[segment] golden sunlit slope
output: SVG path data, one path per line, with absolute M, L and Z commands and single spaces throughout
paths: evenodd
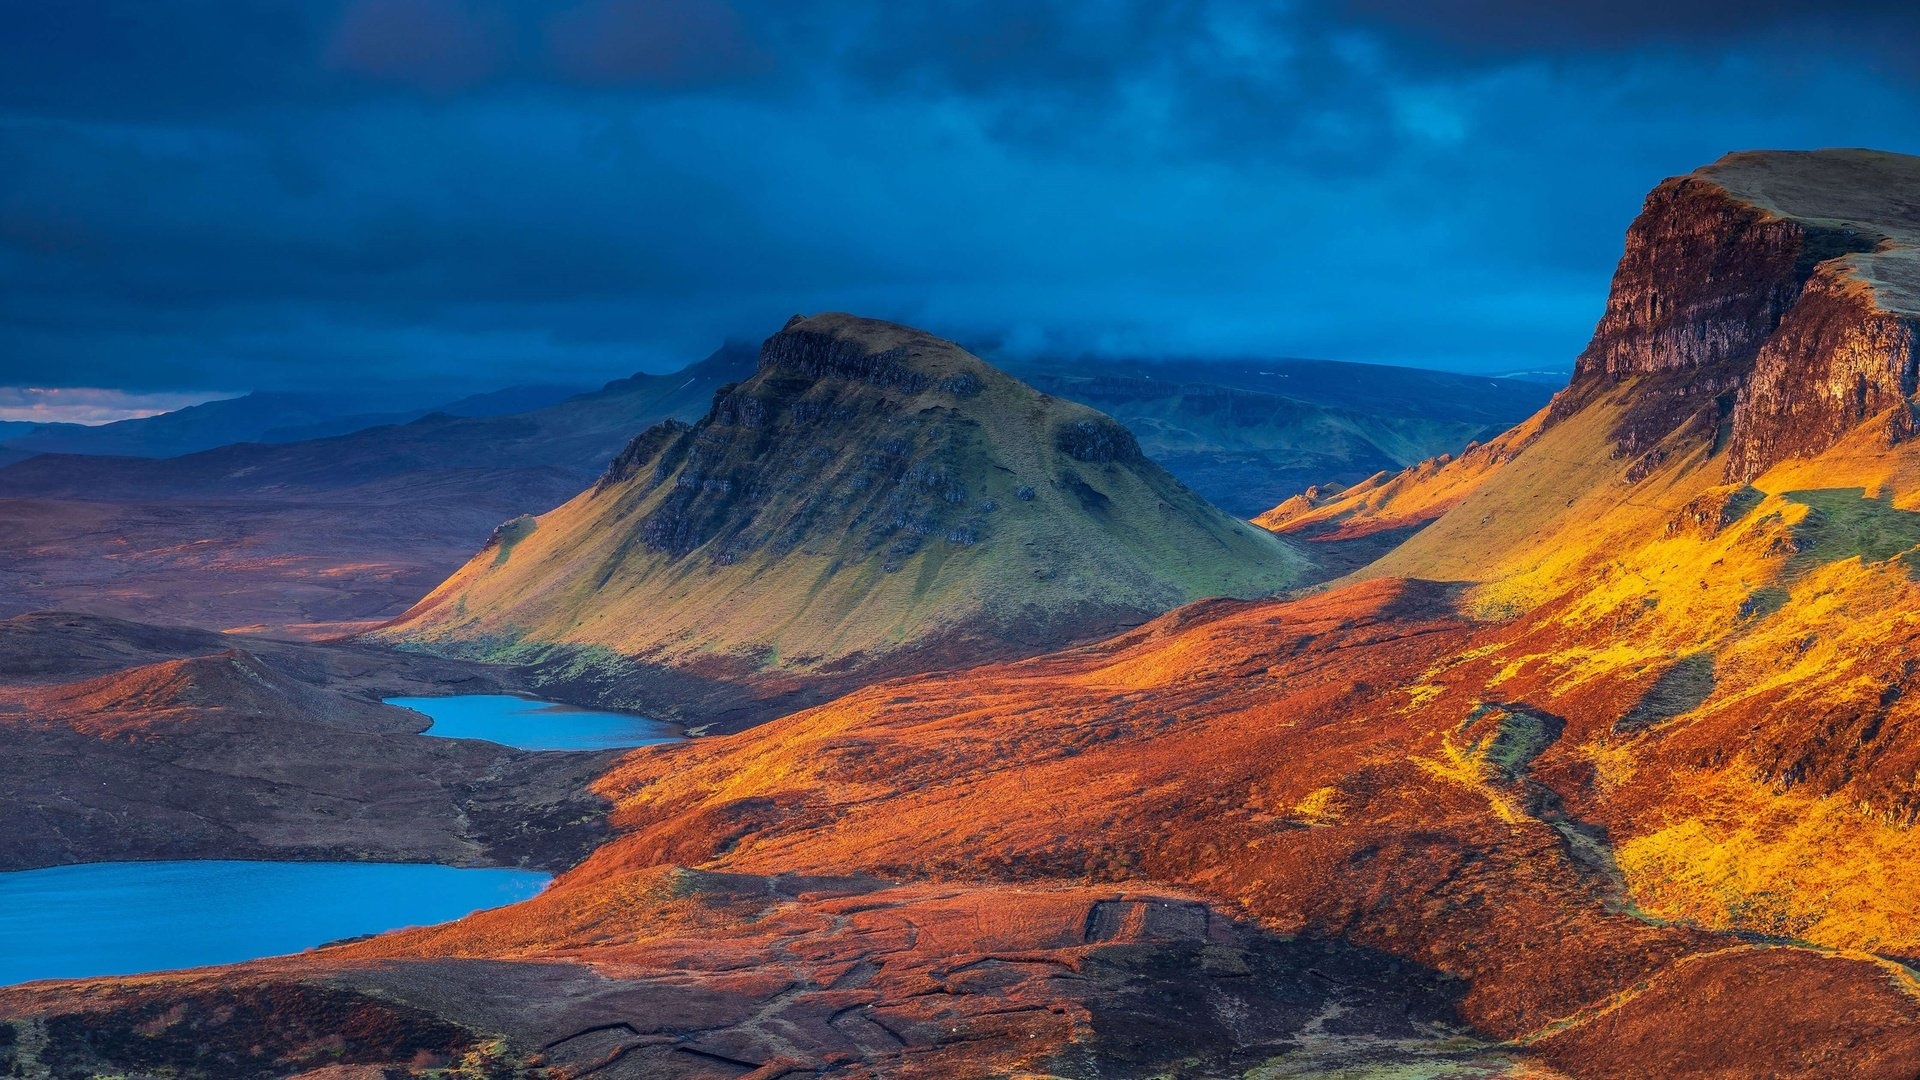
M 1426 681 L 1425 695 L 1464 713 L 1488 701 L 1517 701 L 1566 721 L 1560 749 L 1542 759 L 1563 798 L 1613 835 L 1618 865 L 1638 906 L 1655 916 L 1906 957 L 1920 952 L 1920 840 L 1920 713 L 1908 690 L 1920 662 L 1920 452 L 1914 419 L 1916 314 L 1903 276 L 1913 257 L 1920 160 L 1861 151 L 1738 155 L 1657 188 L 1630 234 L 1608 309 L 1569 386 L 1540 417 L 1487 447 L 1325 498 L 1278 508 L 1266 521 L 1280 532 L 1334 546 L 1410 522 L 1431 523 L 1358 573 L 1366 577 L 1416 576 L 1464 582 L 1466 610 L 1501 623 Z
M 628 753 L 593 786 L 613 806 L 611 839 L 529 903 L 236 970 L 0 992 L 0 1013 L 49 1049 L 146 1062 L 167 1039 L 274 1047 L 222 994 L 357 994 L 352 1007 L 487 1049 L 500 1063 L 593 1075 L 1158 1076 L 1864 1077 L 1911 1080 L 1920 1041 L 1920 602 L 1920 443 L 1913 443 L 1911 323 L 1846 268 L 1893 233 L 1738 194 L 1706 172 L 1661 184 L 1632 228 L 1608 308 L 1567 392 L 1525 426 L 1450 460 L 1286 505 L 1269 522 L 1324 551 L 1376 550 L 1413 533 L 1353 583 L 1288 599 L 1194 603 L 1108 641 L 1035 658 L 890 680 L 742 732 Z M 697 427 L 642 438 L 601 487 L 542 523 L 517 526 L 418 614 L 428 629 L 487 617 L 458 603 L 488 595 L 571 629 L 580 580 L 598 568 L 639 621 L 666 582 L 758 564 L 802 501 L 734 454 L 840 485 L 847 461 L 809 462 L 797 415 L 853 439 L 862 460 L 883 436 L 939 418 L 946 455 L 905 460 L 950 467 L 972 500 L 1020 469 L 1100 488 L 1116 506 L 1131 482 L 1100 472 L 1120 444 L 985 374 L 908 331 L 829 320 L 818 332 L 835 349 L 773 343 L 760 373 Z M 1840 151 L 1759 162 L 1809 192 L 1899 179 L 1905 163 Z M 823 560 L 859 541 L 857 512 L 837 502 L 832 532 L 804 532 L 791 550 Z M 1036 419 L 1011 431 L 965 402 L 1006 400 Z M 350 1052 L 384 1063 L 424 1045 L 425 1033 Z M 1007 556 L 956 542 L 938 567 Z M 737 514 L 748 491 L 778 517 Z M 903 574 L 932 544 L 895 553 Z M 672 550 L 733 557 L 675 564 Z
M 1091 409 L 1040 394 L 951 344 L 903 327 L 841 314 L 795 320 L 765 344 L 758 373 L 720 395 L 699 424 L 662 424 L 636 439 L 597 485 L 546 516 L 510 523 L 489 547 L 382 636 L 437 648 L 499 653 L 531 644 L 597 647 L 638 661 L 727 677 L 844 675 L 861 669 L 913 670 L 1021 653 L 1099 635 L 1203 596 L 1265 596 L 1301 580 L 1309 567 L 1291 544 L 1214 509 L 1144 457 L 1126 429 Z
M 1643 751 L 1606 735 L 1621 673 L 1562 697 L 1545 666 L 1498 678 L 1518 624 L 1479 626 L 1455 613 L 1447 587 L 1375 580 L 1294 601 L 1198 604 L 1108 643 L 1029 661 L 894 681 L 742 733 L 632 754 L 596 787 L 615 804 L 616 838 L 531 903 L 316 955 L 322 972 L 388 959 L 507 958 L 522 964 L 586 958 L 608 970 L 692 974 L 745 946 L 771 957 L 835 956 L 832 970 L 770 979 L 769 987 L 894 1015 L 934 1006 L 961 1017 L 1021 1008 L 990 996 L 1028 965 L 1056 972 L 1061 988 L 1092 986 L 1106 968 L 1093 957 L 1068 957 L 1006 932 L 1029 915 L 1021 889 L 1042 882 L 1108 883 L 1113 899 L 1156 886 L 1210 905 L 1216 926 L 1233 921 L 1342 965 L 1352 949 L 1392 960 L 1395 982 L 1456 988 L 1444 1013 L 1519 1060 L 1577 1077 L 1826 1076 L 1843 1059 L 1849 1075 L 1897 1078 L 1920 1043 L 1920 986 L 1903 966 L 1845 943 L 1743 938 L 1728 918 L 1693 920 L 1641 880 L 1640 835 L 1657 836 L 1669 819 L 1643 792 L 1674 760 L 1651 748 L 1638 778 L 1627 763 Z M 862 924 L 786 952 L 794 914 L 770 907 L 776 880 L 936 881 L 1002 894 L 964 912 L 898 911 L 912 932 Z M 1259 969 L 1244 941 L 1215 955 L 1158 959 L 1155 1038 L 1190 1020 L 1218 983 Z M 1073 1066 L 1070 1053 L 1106 1054 L 1126 1033 L 1051 1022 L 1019 1036 L 1038 1075 L 1128 1075 Z M 697 948 L 662 905 L 695 903 L 708 882 L 737 875 L 765 899 L 733 918 L 710 912 Z M 1243 1034 L 1237 1068 L 1196 1068 L 1192 1075 L 1297 1075 L 1311 1041 L 1266 1046 Z M 871 957 L 874 942 L 946 953 L 919 986 L 895 984 L 894 953 Z M 740 1059 L 765 1063 L 781 1048 L 779 1028 L 737 1033 Z M 1362 1062 L 1384 1022 L 1356 1010 L 1348 1052 Z M 923 1044 L 851 1050 L 881 1076 Z M 1101 912 L 1082 895 L 1061 901 L 1092 943 Z M 423 970 L 395 989 L 401 1001 L 431 1001 L 432 977 Z M 1006 1042 L 989 1037 L 947 1064 L 1003 1053 Z M 892 903 L 876 891 L 841 911 L 879 913 Z M 847 1033 L 830 1033 L 810 1051 L 844 1047 Z M 966 1019 L 934 1039 L 975 1037 Z M 1685 1037 L 1711 1022 L 1720 1038 Z M 1488 1049 L 1456 1034 L 1456 1049 Z
M 1890 445 L 1913 435 L 1914 356 L 1916 239 L 1920 239 L 1920 159 L 1869 151 L 1741 153 L 1656 187 L 1630 231 L 1606 310 L 1568 388 L 1543 413 L 1483 447 L 1362 483 L 1328 498 L 1289 500 L 1258 520 L 1277 532 L 1337 549 L 1379 535 L 1410 538 L 1361 572 L 1367 576 L 1404 576 L 1501 583 L 1498 600 L 1523 606 L 1549 596 L 1637 542 L 1710 488 L 1756 480 L 1771 466 L 1825 452 L 1862 424 L 1877 424 Z

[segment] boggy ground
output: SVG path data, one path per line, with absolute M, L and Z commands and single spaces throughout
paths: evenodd
M 517 677 L 500 669 L 349 645 L 313 645 L 63 613 L 42 613 L 0 621 L 0 800 L 7 822 L 0 834 L 0 869 L 123 859 L 246 858 L 430 861 L 461 865 L 525 865 L 556 870 L 572 865 L 604 837 L 608 802 L 585 788 L 618 754 L 535 754 L 481 742 L 424 737 L 425 717 L 379 703 L 395 694 L 487 693 L 518 689 Z
M 380 1075 L 468 1062 L 452 1075 L 663 1076 L 887 1075 L 1234 1076 L 1250 1075 L 1911 1076 L 1920 1057 L 1920 1005 L 1911 971 L 1888 957 L 1736 929 L 1713 930 L 1640 912 L 1600 816 L 1627 830 L 1656 803 L 1612 804 L 1597 773 L 1568 766 L 1593 737 L 1577 700 L 1551 712 L 1529 703 L 1551 683 L 1516 675 L 1497 700 L 1466 698 L 1463 671 L 1510 635 L 1540 634 L 1542 622 L 1475 623 L 1459 612 L 1452 587 L 1377 580 L 1289 602 L 1197 604 L 1106 644 L 1017 664 L 887 683 L 745 733 L 629 755 L 594 785 L 613 805 L 614 837 L 537 899 L 435 928 L 384 936 L 286 959 L 184 976 L 37 986 L 0 993 L 0 1009 L 37 1063 L 143 1074 L 127 1048 L 160 1044 L 70 1033 L 136 1029 L 163 1043 L 260 1046 L 252 1074 L 200 1065 L 198 1075 Z M 464 1035 L 351 1046 L 260 1043 L 218 994 L 321 991 L 453 1025 Z M 1626 685 L 1585 697 L 1596 714 L 1635 699 Z

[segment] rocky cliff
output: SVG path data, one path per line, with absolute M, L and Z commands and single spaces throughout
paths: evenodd
M 1638 380 L 1630 405 L 1617 428 L 1616 456 L 1650 457 L 1641 472 L 1672 451 L 1668 438 L 1721 440 L 1728 450 L 1725 479 L 1744 482 L 1785 459 L 1809 456 L 1835 445 L 1851 428 L 1883 414 L 1888 439 L 1905 439 L 1916 430 L 1906 402 L 1915 393 L 1915 333 L 1920 311 L 1920 158 L 1862 150 L 1739 153 L 1655 188 L 1629 233 L 1605 312 L 1554 414 L 1564 417 L 1626 379 Z
M 1665 501 L 1648 483 L 1661 474 L 1683 484 L 1745 484 L 1786 463 L 1809 461 L 1854 438 L 1885 450 L 1913 437 L 1920 295 L 1920 158 L 1865 150 L 1739 153 L 1655 187 L 1630 229 L 1602 318 L 1566 389 L 1541 414 L 1482 446 L 1350 486 L 1331 499 L 1284 504 L 1259 520 L 1287 536 L 1319 542 L 1318 559 L 1337 567 L 1381 557 L 1377 537 L 1397 531 L 1395 542 L 1445 520 L 1448 526 L 1395 548 L 1364 572 L 1487 581 L 1524 566 L 1543 576 L 1557 562 L 1639 536 L 1639 514 Z

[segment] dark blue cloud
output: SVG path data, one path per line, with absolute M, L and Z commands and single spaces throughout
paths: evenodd
M 1240 0 L 1151 3 L 796 4 L 754 0 L 340 0 L 264 5 L 230 0 L 0 1 L 0 384 L 230 389 L 320 386 L 345 378 L 476 388 L 516 381 L 589 380 L 685 362 L 724 337 L 768 332 L 794 311 L 842 308 L 915 322 L 987 347 L 1140 353 L 1319 355 L 1491 370 L 1565 365 L 1592 327 L 1624 227 L 1647 186 L 1736 148 L 1852 144 L 1920 151 L 1916 83 L 1897 55 L 1867 49 L 1907 15 L 1878 3 L 1841 6 L 1812 22 L 1794 6 L 1536 5 L 1478 0 L 1435 20 L 1428 5 L 1366 0 L 1293 10 Z

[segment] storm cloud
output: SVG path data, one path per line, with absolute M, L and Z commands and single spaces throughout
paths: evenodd
M 465 391 L 520 381 L 592 381 L 689 362 L 725 338 L 768 333 L 795 311 L 844 309 L 916 323 L 983 348 L 1126 354 L 1309 355 L 1494 371 L 1565 366 L 1592 327 L 1625 224 L 1651 184 L 1738 148 L 1858 145 L 1920 152 L 1920 95 L 1909 59 L 1874 45 L 1911 20 L 1900 5 L 1841 4 L 1813 19 L 1794 5 L 1529 5 L 1489 0 L 1442 6 L 1369 0 L 1287 7 L 1234 0 L 1152 3 L 805 4 L 716 0 L 328 0 L 270 5 L 229 0 L 0 0 L 0 384 L 178 391 L 324 387 L 344 378 Z

